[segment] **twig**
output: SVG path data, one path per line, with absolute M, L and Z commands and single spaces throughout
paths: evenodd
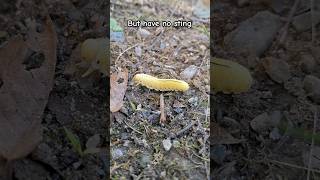
M 124 53 L 133 48 L 141 44 L 139 43 L 136 44 L 128 48 L 119 54 L 116 60 L 115 61 L 115 65 L 117 62 Z
M 314 19 L 315 19 L 314 8 L 315 7 L 314 4 L 314 0 L 310 0 L 311 15 L 311 19 L 312 35 L 312 39 L 311 43 L 312 41 L 312 46 L 315 45 L 316 33 L 316 31 Z
M 124 122 L 125 124 L 134 131 L 142 135 L 143 135 L 143 133 L 137 130 L 131 126 L 125 121 Z
M 183 134 L 184 132 L 189 130 L 196 122 L 194 121 L 181 130 L 175 133 L 176 138 L 177 137 Z
M 308 165 L 307 180 L 311 179 L 310 178 L 310 171 L 311 173 L 310 168 L 311 170 L 312 157 L 314 146 L 314 139 L 316 132 L 316 124 L 318 119 L 317 114 L 317 108 L 314 114 L 314 118 L 313 131 L 311 146 L 309 156 Z
M 162 93 L 160 96 L 160 113 L 161 111 L 160 118 L 160 123 L 165 123 L 166 119 L 166 117 L 164 109 L 164 98 Z
M 268 162 L 275 164 L 278 164 L 288 166 L 290 167 L 299 169 L 308 170 L 308 168 L 306 167 L 301 166 L 289 163 L 279 161 L 275 160 L 272 160 L 268 159 Z M 320 173 L 320 170 L 314 169 L 309 169 L 314 172 Z
M 279 44 L 282 45 L 283 45 L 285 40 L 286 40 L 286 37 L 288 33 L 288 29 L 291 22 L 293 18 L 295 12 L 299 4 L 300 0 L 295 0 L 294 4 L 290 11 L 289 16 L 287 19 L 285 26 L 282 29 L 282 33 L 279 40 Z

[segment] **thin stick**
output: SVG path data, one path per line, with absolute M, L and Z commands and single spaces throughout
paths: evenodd
M 181 130 L 176 133 L 175 132 L 176 137 L 181 135 L 182 134 L 186 131 L 190 129 L 196 122 L 194 121 L 187 126 Z
M 125 124 L 134 131 L 142 135 L 143 135 L 143 133 L 137 130 L 131 126 L 125 121 L 124 122 Z
M 124 53 L 133 48 L 141 44 L 139 43 L 136 44 L 128 48 L 118 55 L 117 59 L 115 61 L 115 65 L 117 62 Z
M 161 124 L 165 123 L 166 119 L 166 117 L 164 109 L 164 98 L 162 93 L 160 96 L 160 113 L 161 111 L 160 118 L 160 123 L 163 123 Z
M 312 45 L 315 45 L 316 33 L 316 31 L 314 19 L 315 19 L 314 8 L 315 7 L 314 4 L 314 0 L 310 0 L 311 15 L 311 19 L 312 33 Z
M 311 179 L 310 178 L 310 171 L 311 173 L 310 169 L 311 169 L 312 158 L 314 146 L 314 139 L 316 132 L 316 128 L 317 118 L 318 120 L 317 115 L 317 108 L 314 114 L 314 120 L 313 129 L 313 133 L 311 145 L 309 156 L 308 165 L 307 180 Z
M 293 18 L 295 12 L 299 4 L 300 0 L 295 0 L 294 4 L 290 11 L 289 16 L 284 27 L 282 29 L 282 33 L 280 37 L 279 44 L 282 45 L 286 39 L 286 38 L 288 31 L 289 26 Z
M 277 164 L 288 166 L 294 168 L 306 170 L 308 170 L 308 168 L 306 167 L 301 166 L 289 163 L 279 161 L 275 160 L 272 160 L 268 159 L 268 162 L 272 163 Z M 316 169 L 309 169 L 314 172 L 320 173 L 320 171 Z

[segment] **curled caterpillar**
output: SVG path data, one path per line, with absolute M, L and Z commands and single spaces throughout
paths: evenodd
M 134 82 L 138 84 L 140 84 L 149 88 L 150 89 L 154 89 L 160 91 L 187 91 L 189 88 L 189 84 L 184 81 L 173 79 L 161 79 L 145 74 L 136 74 L 133 79 Z

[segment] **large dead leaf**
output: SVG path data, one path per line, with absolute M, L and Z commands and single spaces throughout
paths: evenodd
M 120 72 L 111 74 L 110 79 L 110 83 L 111 87 L 110 92 L 110 111 L 112 112 L 116 112 L 120 110 L 123 105 L 123 100 L 125 93 L 127 89 L 128 77 L 128 70 L 126 69 L 122 72 Z
M 41 130 L 41 117 L 47 102 L 49 94 L 52 88 L 56 61 L 56 52 L 57 38 L 53 23 L 48 16 L 42 33 L 37 33 L 34 26 L 31 27 L 30 32 L 26 41 L 20 36 L 15 37 L 9 41 L 7 45 L 0 49 L 0 78 L 2 82 L 0 86 L 0 157 L 10 161 L 25 156 L 33 150 L 42 139 Z M 35 62 L 41 62 L 39 66 L 31 65 Z M 29 25 L 35 25 L 31 21 Z

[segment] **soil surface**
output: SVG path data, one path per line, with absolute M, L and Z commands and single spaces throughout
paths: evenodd
M 108 16 L 108 5 L 106 1 L 8 1 L 6 0 L 1 2 L 0 14 L 1 40 L 1 44 L 4 45 L 13 37 L 17 35 L 25 36 L 29 31 L 26 25 L 29 20 L 35 20 L 39 33 L 48 13 L 53 21 L 58 37 L 57 54 L 57 61 L 54 80 L 54 86 L 48 101 L 42 120 L 43 132 L 43 136 L 41 144 L 28 156 L 21 160 L 17 160 L 13 165 L 13 178 L 22 180 L 33 179 L 107 179 L 107 171 L 109 165 L 106 148 L 108 143 L 107 140 L 108 133 L 107 128 L 109 117 L 107 103 L 107 78 L 97 73 L 87 78 L 82 78 L 70 75 L 65 72 L 67 63 L 70 63 L 71 56 L 76 46 L 88 38 L 106 37 L 107 33 Z M 100 149 L 97 153 L 80 155 L 74 148 L 66 134 L 64 127 L 79 139 L 82 150 L 85 150 L 87 142 L 93 143 L 96 147 Z M 100 16 L 99 27 L 95 27 Z
M 111 42 L 111 73 L 116 73 L 121 69 L 127 69 L 129 73 L 129 82 L 122 109 L 118 112 L 112 113 L 110 135 L 111 133 L 111 179 L 125 178 L 150 179 L 158 178 L 167 179 L 206 179 L 209 175 L 209 90 L 209 30 L 209 19 L 205 20 L 196 18 L 192 13 L 192 6 L 191 1 L 116 1 L 111 3 L 111 15 L 124 29 L 125 42 Z M 184 80 L 191 86 L 187 92 L 172 91 L 162 92 L 146 88 L 133 82 L 133 76 L 139 73 L 145 73 L 159 78 Z M 127 20 L 156 21 L 175 21 L 180 20 L 193 21 L 192 28 L 182 27 L 147 27 L 143 28 L 127 27 Z M 166 122 L 160 123 L 160 94 L 164 95 L 164 107 Z M 191 79 L 187 79 L 183 72 L 192 73 L 193 69 L 197 69 Z
M 314 90 L 310 90 L 309 83 L 309 78 L 319 78 L 318 64 L 319 60 L 319 33 L 314 37 L 314 44 L 312 44 L 311 26 L 303 31 L 290 23 L 284 43 L 279 43 L 285 24 L 284 20 L 288 17 L 294 1 L 284 1 L 280 6 L 273 3 L 277 1 L 238 1 L 219 0 L 214 3 L 212 24 L 211 29 L 213 51 L 211 56 L 235 61 L 250 69 L 254 82 L 249 92 L 238 94 L 230 94 L 216 93 L 211 96 L 211 109 L 213 121 L 211 121 L 211 174 L 214 179 L 305 179 L 319 179 L 319 167 L 314 164 L 319 162 L 318 155 L 319 143 L 315 142 L 319 135 L 316 132 L 313 136 L 312 131 L 319 132 L 319 126 L 313 124 L 319 117 L 315 114 L 318 102 Z M 293 21 L 298 20 L 294 18 L 310 10 L 309 1 L 303 1 L 297 8 Z M 249 52 L 262 44 L 267 46 L 259 55 Z M 265 19 L 279 17 L 281 26 L 276 25 L 276 21 L 269 22 Z M 251 49 L 240 49 L 250 44 L 254 44 Z M 262 23 L 270 23 L 261 31 Z M 237 38 L 237 33 L 241 34 L 246 39 Z M 236 32 L 234 36 L 228 37 L 232 32 Z M 271 26 L 277 30 L 269 30 Z M 300 21 L 297 23 L 306 23 L 306 21 Z M 319 32 L 319 25 L 315 31 Z M 231 37 L 232 41 L 225 41 Z M 265 37 L 272 37 L 271 41 Z M 311 157 L 309 151 L 313 152 Z M 252 39 L 259 36 L 259 39 Z M 219 139 L 214 137 L 219 135 Z

